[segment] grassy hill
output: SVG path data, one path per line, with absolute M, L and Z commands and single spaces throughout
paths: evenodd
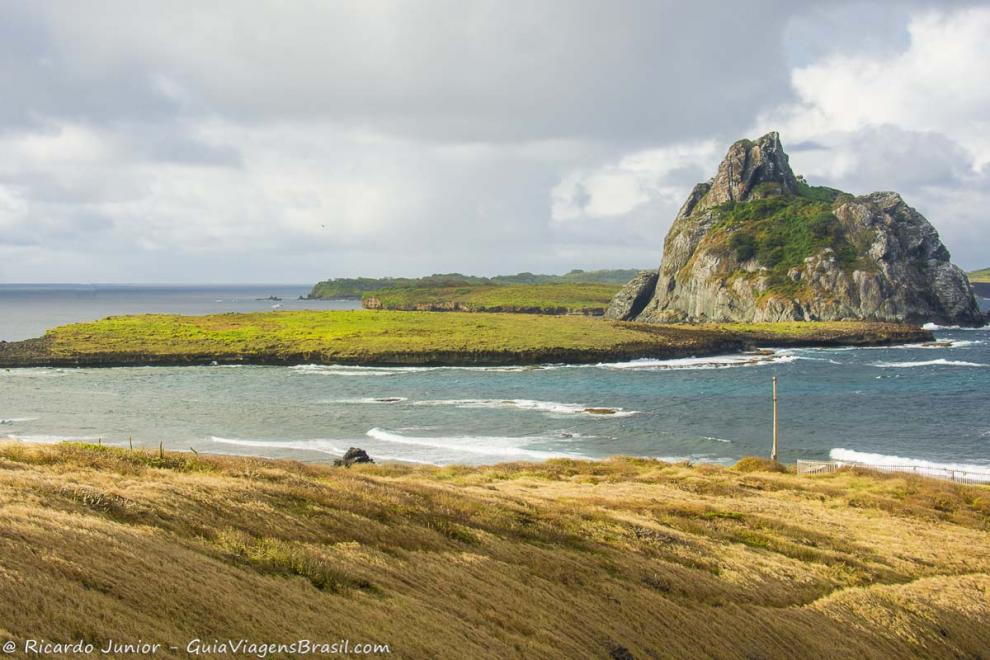
M 872 476 L 850 472 L 813 477 L 775 472 L 750 459 L 733 469 L 618 458 L 602 462 L 557 461 L 476 468 L 375 465 L 342 469 L 289 462 L 122 450 L 88 445 L 33 446 L 13 443 L 0 447 L 0 636 L 22 647 L 27 637 L 58 641 L 149 640 L 165 644 L 158 657 L 184 657 L 188 640 L 241 639 L 282 644 L 300 639 L 388 644 L 392 654 L 403 658 L 716 657 L 942 658 L 981 657 L 990 645 L 990 489 L 904 476 Z
M 603 316 L 611 300 L 622 286 L 618 284 L 590 283 L 552 283 L 544 284 L 491 285 L 447 287 L 416 287 L 388 289 L 364 294 L 362 301 L 365 307 L 373 309 L 442 311 L 449 310 L 480 312 L 506 312 L 552 314 L 578 314 Z
M 679 357 L 741 351 L 754 345 L 859 345 L 931 340 L 931 333 L 911 326 L 863 322 L 696 325 L 650 325 L 606 321 L 590 317 L 511 314 L 362 311 L 293 311 L 200 316 L 154 315 L 110 317 L 99 321 L 72 324 L 52 329 L 42 338 L 20 342 L 0 342 L 0 367 L 43 365 L 88 365 L 101 366 L 228 363 L 291 364 L 500 365 L 562 362 L 583 363 L 644 357 Z
M 971 282 L 976 283 L 990 284 L 990 268 L 980 270 L 971 272 L 968 275 Z
M 638 271 L 634 269 L 602 270 L 587 271 L 576 269 L 562 275 L 545 275 L 526 272 L 510 275 L 487 277 L 469 276 L 458 273 L 438 274 L 417 278 L 336 278 L 317 283 L 309 294 L 310 298 L 324 299 L 345 298 L 361 298 L 364 294 L 385 289 L 463 287 L 493 285 L 540 284 L 564 283 L 607 284 L 622 285 L 634 277 Z

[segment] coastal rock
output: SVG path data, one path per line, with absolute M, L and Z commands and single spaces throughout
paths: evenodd
M 857 197 L 834 189 L 811 186 L 793 174 L 777 133 L 769 133 L 756 141 L 742 140 L 731 146 L 714 179 L 696 186 L 680 210 L 666 238 L 651 297 L 638 309 L 650 280 L 641 273 L 618 293 L 607 313 L 608 318 L 654 322 L 763 322 L 797 320 L 865 320 L 973 326 L 985 323 L 965 273 L 953 264 L 934 227 L 895 192 L 879 192 Z
M 605 313 L 606 318 L 612 320 L 629 320 L 636 317 L 653 297 L 658 277 L 658 272 L 654 270 L 646 270 L 640 272 L 615 295 Z
M 374 463 L 373 459 L 369 456 L 365 450 L 358 448 L 351 447 L 345 453 L 342 458 L 333 462 L 337 466 L 349 467 L 354 464 L 361 463 Z

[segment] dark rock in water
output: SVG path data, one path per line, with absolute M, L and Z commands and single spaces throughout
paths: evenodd
M 349 467 L 353 464 L 360 463 L 374 463 L 373 459 L 363 449 L 350 447 L 341 459 L 333 461 L 335 466 L 340 466 Z
M 650 289 L 649 278 L 638 276 L 618 293 L 605 316 L 609 318 L 647 322 L 755 322 L 801 320 L 866 320 L 975 326 L 985 323 L 965 273 L 950 262 L 950 256 L 931 223 L 893 192 L 879 192 L 857 197 L 834 189 L 811 186 L 793 174 L 776 132 L 754 141 L 742 140 L 732 145 L 713 179 L 697 185 L 681 208 L 665 240 L 661 263 L 650 298 L 638 311 L 640 296 Z
M 611 320 L 628 320 L 636 318 L 654 295 L 658 276 L 658 271 L 642 271 L 623 287 L 612 300 L 606 312 L 605 317 Z
M 587 414 L 596 415 L 612 415 L 617 413 L 617 410 L 610 408 L 596 408 L 592 407 L 590 408 L 586 408 L 582 411 Z

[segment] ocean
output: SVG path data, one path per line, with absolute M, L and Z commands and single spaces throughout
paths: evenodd
M 373 458 L 437 464 L 479 464 L 558 457 L 600 458 L 618 454 L 730 464 L 744 455 L 768 455 L 771 435 L 771 377 L 779 377 L 781 460 L 831 458 L 897 464 L 911 463 L 990 472 L 990 329 L 936 329 L 940 346 L 777 350 L 772 356 L 730 355 L 707 358 L 532 367 L 454 368 L 396 368 L 327 366 L 269 367 L 237 366 L 165 368 L 61 369 L 16 369 L 0 371 L 0 435 L 35 443 L 75 439 L 156 448 L 161 441 L 170 449 L 327 461 L 353 446 L 366 449 Z M 299 301 L 308 287 L 266 286 L 238 287 L 35 287 L 0 285 L 0 339 L 26 339 L 56 324 L 116 314 L 146 312 L 199 313 L 270 310 L 269 296 L 282 297 L 281 308 L 355 308 L 355 301 Z

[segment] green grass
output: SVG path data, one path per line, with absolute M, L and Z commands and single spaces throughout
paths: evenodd
M 24 366 L 36 364 L 200 364 L 212 361 L 275 364 L 325 363 L 362 364 L 526 364 L 553 362 L 582 362 L 643 357 L 669 357 L 737 351 L 751 345 L 766 345 L 887 343 L 930 339 L 930 333 L 898 324 L 858 322 L 678 325 L 658 325 L 617 322 L 582 316 L 556 316 L 517 314 L 363 311 L 296 311 L 201 316 L 151 315 L 110 317 L 99 321 L 71 324 L 50 330 L 42 339 L 0 344 L 0 366 Z
M 737 260 L 742 262 L 754 257 L 774 274 L 786 274 L 791 268 L 803 266 L 804 259 L 826 248 L 833 248 L 841 265 L 849 265 L 855 262 L 856 251 L 840 232 L 832 212 L 831 203 L 800 198 L 779 196 L 739 203 L 729 203 L 720 208 L 721 216 L 714 228 L 729 234 L 729 244 L 735 252 Z
M 752 199 L 744 202 L 728 202 L 715 209 L 716 218 L 711 231 L 705 240 L 723 254 L 732 258 L 725 261 L 728 267 L 754 260 L 763 270 L 745 272 L 740 269 L 728 270 L 720 275 L 726 277 L 767 277 L 767 296 L 799 297 L 806 290 L 806 285 L 789 277 L 789 270 L 803 268 L 805 259 L 831 248 L 841 269 L 851 270 L 860 265 L 859 252 L 852 237 L 847 236 L 833 213 L 834 202 L 845 194 L 832 188 L 810 186 L 799 180 L 797 195 L 784 195 L 768 190 L 765 195 L 756 190 Z
M 44 338 L 48 354 L 55 359 L 118 363 L 155 363 L 177 361 L 260 361 L 269 363 L 428 364 L 506 364 L 600 359 L 614 355 L 632 355 L 703 350 L 711 341 L 726 341 L 713 333 L 672 328 L 668 331 L 580 316 L 545 316 L 513 314 L 364 311 L 292 312 L 229 314 L 195 317 L 160 315 L 113 317 L 90 323 L 71 324 L 49 331 Z
M 414 310 L 419 309 L 506 312 L 603 315 L 610 301 L 621 287 L 615 284 L 589 283 L 554 283 L 546 284 L 398 288 L 366 293 L 363 299 L 366 307 L 395 310 Z
M 986 268 L 980 270 L 969 273 L 969 278 L 971 282 L 978 283 L 990 283 L 990 268 Z
M 576 269 L 562 275 L 547 275 L 524 272 L 513 275 L 506 275 L 490 277 L 471 276 L 458 273 L 437 274 L 416 278 L 396 278 L 392 277 L 378 278 L 336 278 L 317 283 L 309 294 L 309 298 L 360 298 L 366 294 L 386 289 L 411 288 L 465 287 L 491 285 L 540 284 L 558 284 L 573 283 L 622 285 L 634 277 L 638 271 L 634 269 L 594 270 L 588 271 Z

